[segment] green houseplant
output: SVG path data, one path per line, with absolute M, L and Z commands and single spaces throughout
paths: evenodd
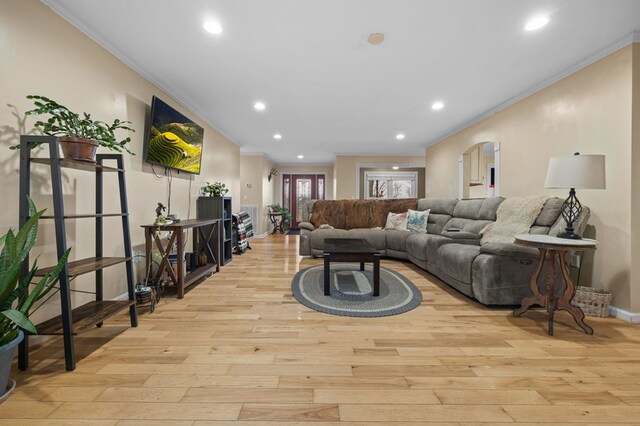
M 31 199 L 29 198 L 30 218 L 15 235 L 11 229 L 4 235 L 0 236 L 0 245 L 2 249 L 0 253 L 0 398 L 4 394 L 7 387 L 9 373 L 17 345 L 23 338 L 23 330 L 36 335 L 38 331 L 28 317 L 31 308 L 35 302 L 41 299 L 51 290 L 58 280 L 58 276 L 66 262 L 70 249 L 66 251 L 53 271 L 35 280 L 38 269 L 36 260 L 31 266 L 25 263 L 29 254 L 35 243 L 38 229 L 38 220 L 46 210 L 37 211 Z M 23 267 L 29 272 L 21 280 L 20 276 Z
M 230 191 L 226 187 L 224 183 L 216 182 L 212 184 L 206 181 L 206 185 L 202 186 L 200 191 L 202 196 L 218 197 L 223 196 Z
M 291 223 L 292 216 L 290 210 L 287 208 L 278 203 L 274 204 L 272 204 L 268 206 L 270 210 L 274 213 L 278 213 L 282 214 L 282 221 L 285 228 L 286 228 L 290 227 Z
M 26 112 L 25 115 L 46 115 L 46 120 L 36 120 L 35 127 L 41 130 L 43 134 L 58 137 L 65 157 L 85 161 L 95 161 L 95 155 L 98 145 L 105 147 L 113 151 L 121 152 L 125 151 L 133 155 L 126 145 L 131 141 L 130 136 L 119 140 L 115 135 L 115 131 L 119 129 L 134 132 L 135 130 L 128 126 L 131 122 L 115 119 L 111 125 L 102 121 L 92 119 L 90 114 L 85 112 L 81 114 L 73 112 L 63 105 L 49 98 L 38 95 L 28 95 L 27 99 L 33 100 L 35 108 Z M 15 146 L 11 149 L 19 148 Z

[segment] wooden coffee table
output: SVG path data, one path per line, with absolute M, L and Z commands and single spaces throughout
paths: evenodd
M 373 296 L 379 296 L 380 276 L 380 252 L 364 239 L 330 238 L 324 240 L 324 249 L 323 253 L 324 261 L 324 295 L 330 295 L 330 262 L 360 262 L 360 271 L 364 271 L 364 266 L 365 262 L 373 262 Z

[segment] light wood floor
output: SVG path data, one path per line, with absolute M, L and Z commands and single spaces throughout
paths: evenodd
M 384 260 L 382 265 L 398 271 L 414 282 L 423 293 L 423 305 L 409 313 L 385 318 L 359 319 L 320 314 L 299 304 L 291 297 L 290 280 L 297 270 L 321 262 L 296 256 L 297 236 L 275 236 L 252 240 L 252 250 L 236 258 L 213 277 L 191 289 L 183 300 L 166 297 L 153 314 L 142 313 L 138 329 L 127 328 L 128 317 L 122 315 L 78 337 L 78 369 L 71 373 L 64 372 L 60 339 L 49 340 L 32 349 L 32 369 L 27 373 L 12 372 L 20 387 L 0 408 L 0 425 L 142 425 L 155 424 L 178 425 L 293 425 L 311 422 L 322 424 L 441 424 L 562 423 L 640 424 L 640 328 L 615 319 L 588 319 L 595 329 L 595 336 L 584 335 L 564 312 L 557 315 L 556 337 L 547 337 L 545 316 L 539 310 L 514 319 L 508 309 L 487 309 L 448 288 L 432 276 L 407 262 Z

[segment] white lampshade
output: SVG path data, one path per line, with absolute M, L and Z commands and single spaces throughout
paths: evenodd
M 606 185 L 605 178 L 605 155 L 571 155 L 569 156 L 560 156 L 551 158 L 549 164 L 545 184 L 545 188 L 605 189 Z

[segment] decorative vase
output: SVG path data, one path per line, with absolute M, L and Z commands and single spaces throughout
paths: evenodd
M 8 386 L 9 382 L 9 375 L 18 344 L 23 340 L 24 336 L 23 331 L 19 330 L 16 338 L 4 345 L 0 346 L 0 401 L 3 401 L 11 392 L 15 386 L 15 382 L 12 381 L 11 386 Z
M 60 137 L 59 140 L 62 151 L 65 158 L 74 160 L 90 162 L 96 163 L 95 159 L 98 142 L 94 140 L 76 137 L 70 137 Z

